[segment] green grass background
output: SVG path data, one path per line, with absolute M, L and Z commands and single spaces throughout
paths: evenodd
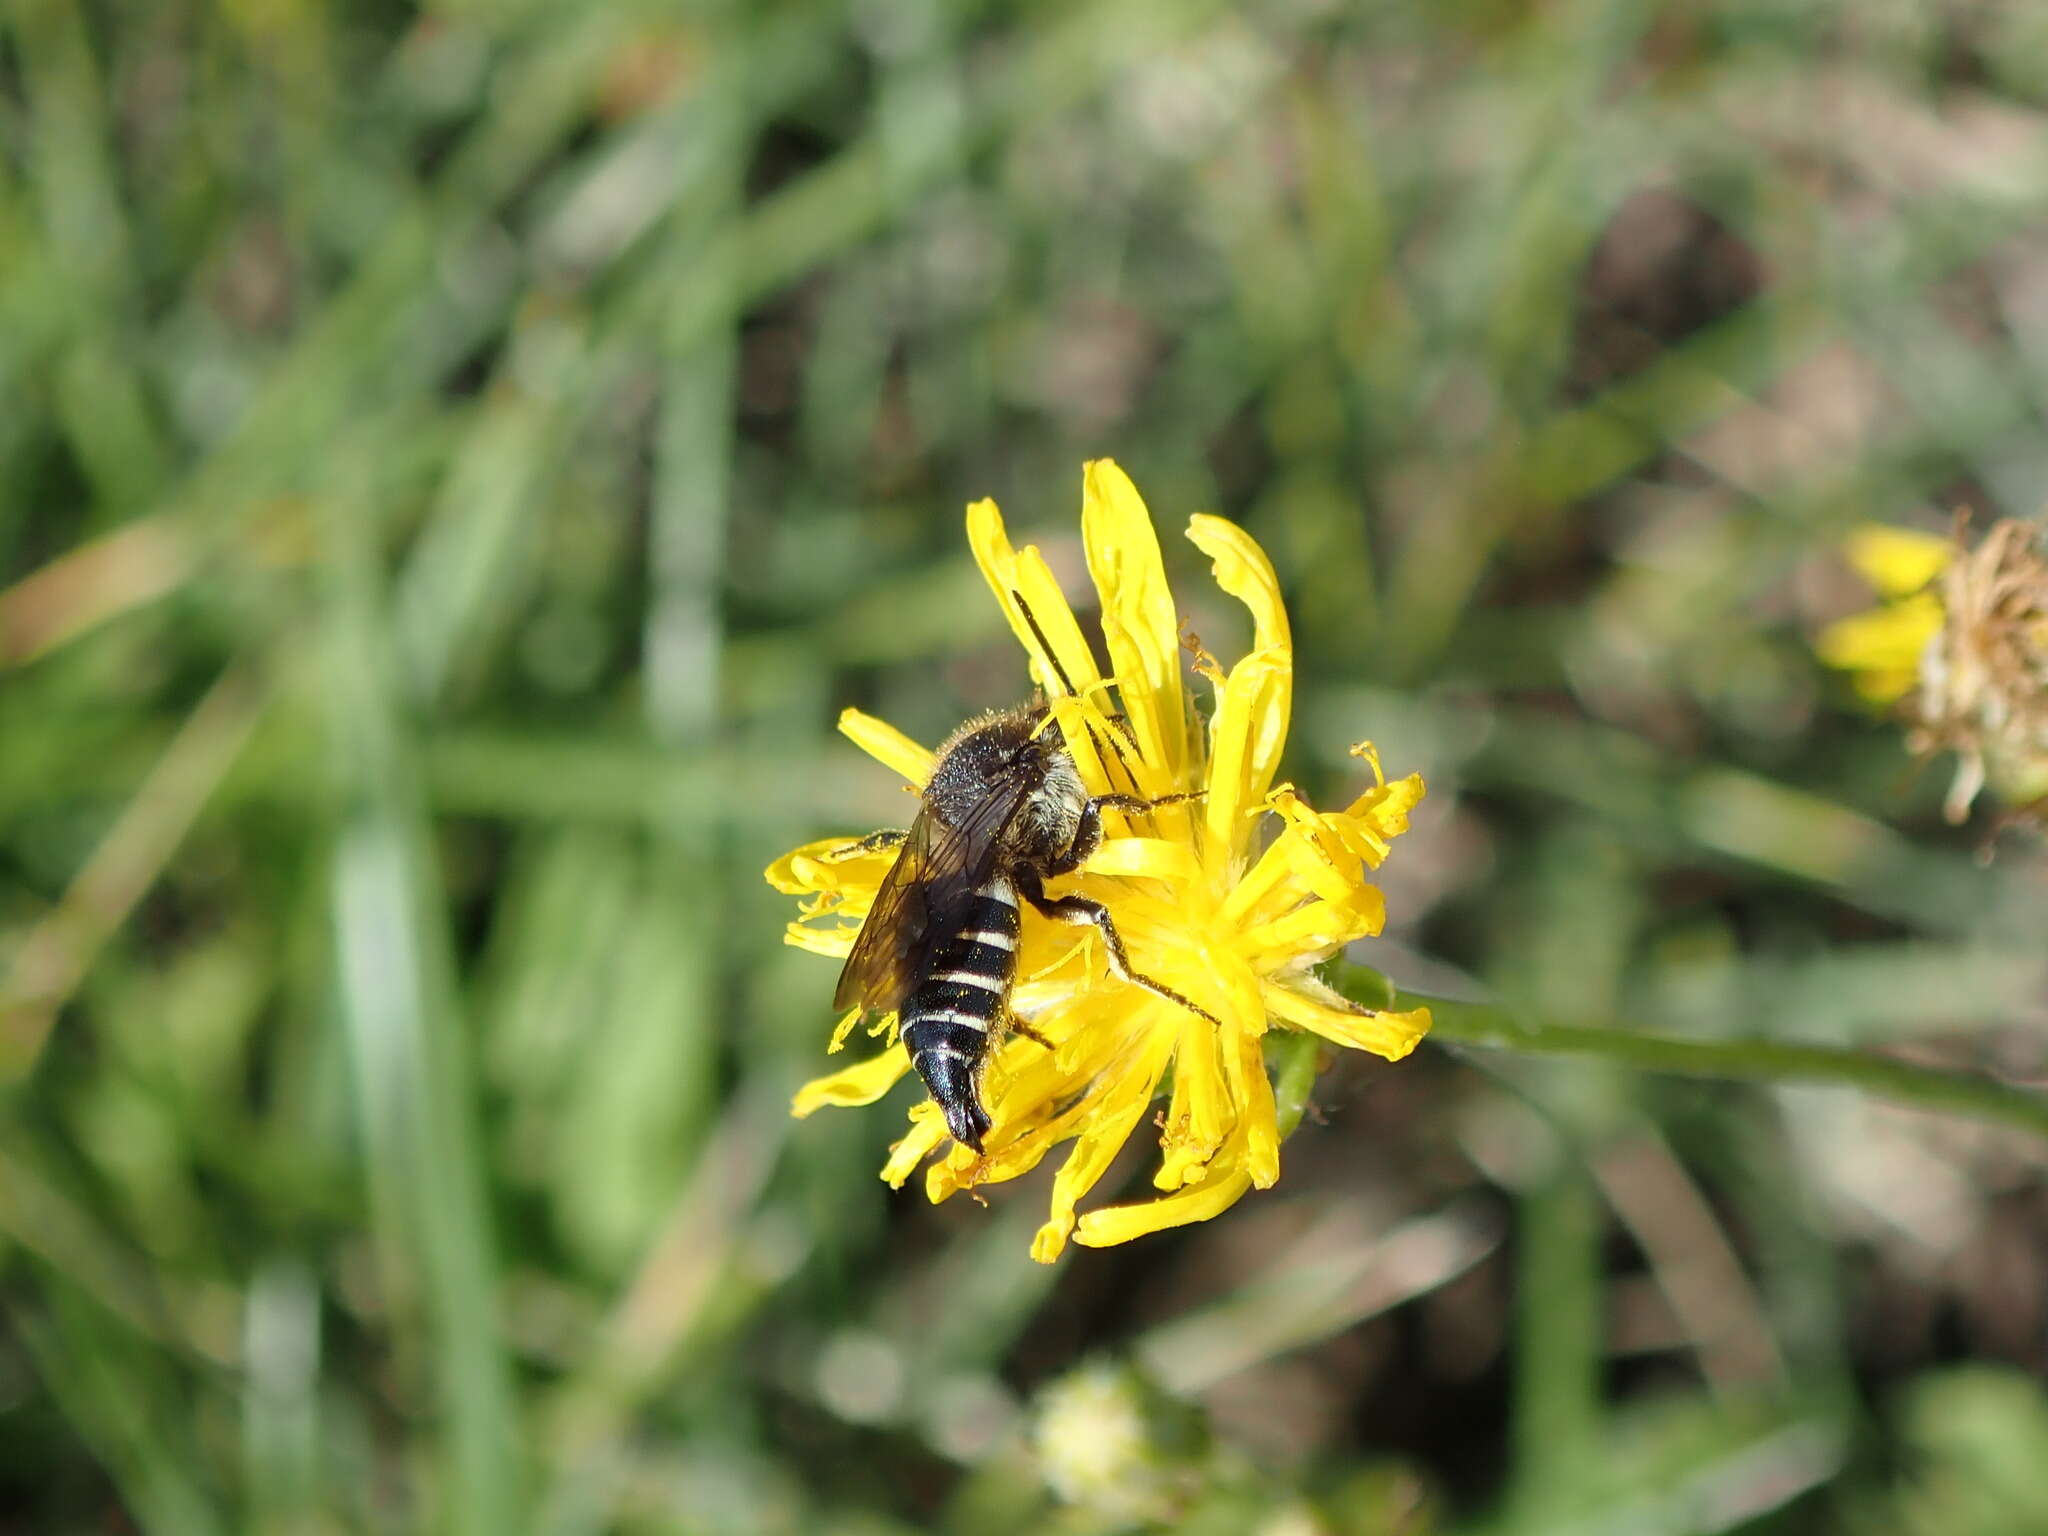
M 2048 1528 L 2048 1200 L 2037 1139 L 1821 1086 L 1722 1085 L 1434 1043 L 1405 1065 L 1335 1063 L 1275 1189 L 1203 1228 L 1033 1267 L 1039 1183 L 933 1211 L 873 1178 L 906 1101 L 791 1123 L 786 1096 L 824 1063 L 832 966 L 786 947 L 761 867 L 793 843 L 903 819 L 894 782 L 830 732 L 855 703 L 928 740 L 1028 683 L 963 547 L 961 507 L 987 493 L 1077 581 L 1079 464 L 1113 454 L 1152 501 L 1185 618 L 1226 659 L 1247 628 L 1175 531 L 1198 509 L 1239 518 L 1269 549 L 1293 604 L 1300 680 L 1287 773 L 1320 801 L 1356 788 L 1355 739 L 1430 780 L 1427 807 L 1386 868 L 1390 935 L 1358 953 L 1404 986 L 1494 999 L 1532 1021 L 1839 1047 L 2038 1083 L 2048 1014 L 2039 852 L 1939 824 L 1940 789 L 1810 656 L 1813 631 L 1864 600 L 1832 551 L 1856 521 L 2035 514 L 2048 474 L 2048 14 L 2030 0 L 1314 0 L 702 5 L 9 0 L 0 44 L 0 1531 L 987 1533 L 1126 1529 L 1114 1510 L 1056 1505 L 1029 1448 L 1036 1394 L 1087 1359 L 1129 1363 L 1202 1433 L 1160 1449 L 1184 1531 L 2005 1533 Z

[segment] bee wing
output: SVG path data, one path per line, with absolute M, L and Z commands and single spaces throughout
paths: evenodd
M 885 1012 L 895 1008 L 913 985 L 912 958 L 919 949 L 931 915 L 920 872 L 930 864 L 935 830 L 944 830 L 927 809 L 919 809 L 896 858 L 884 878 L 843 969 L 834 994 L 835 1009 L 857 1007 Z
M 929 966 L 931 955 L 948 936 L 951 917 L 989 880 L 1005 828 L 1025 799 L 1030 786 L 1019 777 L 981 799 L 957 827 L 944 824 L 926 808 L 914 820 L 897 859 L 885 877 L 839 979 L 834 998 L 834 1008 L 858 1007 L 883 1013 L 897 1009 Z

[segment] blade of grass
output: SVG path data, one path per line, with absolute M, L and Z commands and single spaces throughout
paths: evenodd
M 133 521 L 96 540 L 74 548 L 0 592 L 0 669 L 23 665 L 80 634 L 167 594 L 185 581 L 192 568 L 191 548 L 182 533 L 167 519 L 157 516 Z
M 14 1319 L 33 1356 L 38 1374 L 116 1483 L 128 1510 L 145 1530 L 173 1536 L 212 1536 L 229 1530 L 206 1479 L 180 1383 L 172 1380 L 167 1357 L 144 1346 L 54 1274 L 47 1277 L 48 1318 L 34 1317 L 17 1310 Z
M 1581 1056 L 1653 1072 L 1754 1081 L 1823 1084 L 1852 1088 L 1892 1101 L 2048 1136 L 2048 1095 L 1986 1076 L 1930 1068 L 1873 1052 L 1786 1043 L 1769 1039 L 1687 1039 L 1610 1027 L 1582 1026 L 1524 1020 L 1505 1007 L 1404 991 L 1403 1004 L 1428 1006 L 1432 1015 L 1431 1037 L 1442 1042 L 1546 1056 Z M 1366 1007 L 1386 1007 L 1388 994 L 1383 977 L 1348 963 L 1338 968 L 1337 985 L 1348 997 Z
M 248 741 L 262 710 L 263 696 L 247 675 L 236 669 L 223 675 L 199 704 L 58 903 L 22 940 L 0 994 L 0 1086 L 19 1081 L 34 1067 L 59 1008 L 74 991 L 97 952 L 126 919 L 160 873 Z
M 1499 1223 L 1475 1207 L 1456 1207 L 1419 1217 L 1333 1252 L 1320 1229 L 1312 1228 L 1287 1250 L 1273 1255 L 1260 1274 L 1222 1300 L 1150 1329 L 1133 1346 L 1135 1357 L 1161 1386 L 1185 1396 L 1203 1392 L 1247 1369 L 1330 1337 L 1444 1284 L 1486 1258 L 1499 1245 Z M 1339 1211 L 1332 1221 L 1346 1224 L 1356 1216 Z
M 1602 1416 L 1600 1370 L 1603 1357 L 1598 1206 L 1581 1167 L 1561 1158 L 1546 1177 L 1521 1193 L 1517 1202 L 1515 1256 L 1514 1382 L 1510 1412 L 1510 1447 L 1513 1469 L 1509 1502 L 1525 1517 L 1567 1507 L 1580 1495 L 1588 1462 L 1599 1453 Z
M 352 1062 L 383 1263 L 403 1350 L 421 1352 L 441 1410 L 441 1477 L 434 1522 L 455 1531 L 495 1534 L 520 1529 L 524 1506 L 509 1372 L 498 1327 L 499 1279 L 485 1199 L 467 1053 L 451 984 L 450 938 L 433 892 L 439 890 L 422 796 L 391 688 L 397 675 L 374 550 L 375 520 L 367 493 L 337 493 L 322 502 L 328 592 L 326 681 L 343 796 L 332 881 L 339 1008 Z

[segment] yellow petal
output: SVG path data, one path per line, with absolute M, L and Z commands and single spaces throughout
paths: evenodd
M 1346 809 L 1327 818 L 1339 834 L 1375 869 L 1385 859 L 1390 841 L 1408 829 L 1410 812 L 1426 795 L 1426 786 L 1420 775 L 1411 773 L 1402 779 L 1381 784 L 1359 796 Z
M 1034 683 L 1050 697 L 1076 692 L 1091 699 L 1100 699 L 1104 683 L 1093 654 L 1055 578 L 1035 546 L 1016 551 L 1009 542 L 999 510 L 993 501 L 984 499 L 967 508 L 966 523 L 971 552 L 1014 634 L 1027 653 Z M 1107 793 L 1113 788 L 1088 733 L 1062 717 L 1061 728 L 1090 792 Z
M 907 1054 L 899 1043 L 881 1054 L 805 1084 L 792 1099 L 792 1115 L 802 1119 L 824 1107 L 854 1107 L 873 1103 L 886 1094 L 911 1068 Z
M 1354 888 L 1363 882 L 1363 859 L 1347 844 L 1327 819 L 1317 815 L 1289 791 L 1281 791 L 1272 798 L 1272 808 L 1291 823 L 1289 830 L 1279 841 L 1291 872 L 1320 899 L 1343 902 Z
M 1249 840 L 1252 824 L 1248 813 L 1262 802 L 1284 743 L 1291 689 L 1291 659 L 1285 651 L 1257 651 L 1241 659 L 1231 670 L 1220 689 L 1211 731 L 1208 791 L 1203 804 L 1206 861 L 1219 870 L 1228 870 Z
M 1356 1009 L 1331 992 L 1327 998 L 1314 995 L 1309 990 L 1328 992 L 1312 979 L 1304 976 L 1291 985 L 1269 980 L 1262 990 L 1272 1015 L 1289 1024 L 1306 1029 L 1341 1046 L 1365 1050 L 1391 1061 L 1407 1057 L 1431 1025 L 1428 1008 L 1405 1011 Z
M 1923 593 L 1827 625 L 1815 642 L 1815 652 L 1824 663 L 1838 668 L 1915 674 L 1922 652 L 1943 626 L 1942 604 L 1933 593 Z
M 1171 1032 L 1156 1029 L 1149 1032 L 1143 1046 L 1115 1081 L 1104 1089 L 1072 1151 L 1054 1179 L 1048 1220 L 1033 1237 L 1032 1256 L 1038 1262 L 1049 1263 L 1059 1256 L 1075 1223 L 1075 1206 L 1100 1180 L 1152 1101 L 1168 1058 Z
M 1138 774 L 1142 767 L 1125 724 L 1106 710 L 1108 680 L 1090 686 L 1087 698 L 1055 696 L 1046 702 L 1086 787 L 1091 794 L 1127 794 L 1140 791 L 1143 786 Z
M 1240 954 L 1264 959 L 1268 966 L 1286 957 L 1326 952 L 1361 937 L 1377 936 L 1384 926 L 1384 897 L 1375 886 L 1359 886 L 1340 901 L 1316 900 L 1242 933 L 1237 942 Z
M 784 942 L 792 946 L 831 958 L 845 959 L 851 953 L 859 928 L 853 924 L 841 924 L 824 928 L 811 927 L 800 921 L 786 924 Z
M 1292 658 L 1291 631 L 1275 573 L 1262 548 L 1242 529 L 1222 518 L 1200 513 L 1191 519 L 1186 536 L 1209 556 L 1217 584 L 1247 606 L 1254 622 L 1252 651 L 1231 670 L 1231 679 L 1256 662 L 1257 674 L 1244 682 L 1233 701 L 1231 688 L 1224 689 L 1212 737 L 1219 742 L 1230 735 L 1234 752 L 1242 752 L 1222 786 L 1229 798 L 1220 810 L 1214 784 L 1206 811 L 1213 847 L 1233 847 L 1242 811 L 1262 798 L 1276 773 L 1290 723 Z M 1249 718 L 1226 721 L 1224 715 L 1234 702 Z
M 1250 869 L 1233 886 L 1218 915 L 1220 922 L 1232 929 L 1244 927 L 1254 910 L 1271 901 L 1280 903 L 1282 888 L 1290 885 L 1292 850 L 1282 845 L 1293 835 L 1290 830 L 1273 839 Z
M 1919 681 L 1918 668 L 1861 670 L 1855 673 L 1850 680 L 1856 694 L 1874 707 L 1882 708 L 1896 703 L 1914 689 Z
M 1243 602 L 1251 612 L 1255 628 L 1253 648 L 1291 650 L 1291 632 L 1277 578 L 1263 550 L 1247 532 L 1225 519 L 1207 513 L 1192 516 L 1186 536 L 1211 557 L 1214 577 L 1224 590 Z
M 937 1204 L 963 1188 L 1015 1178 L 1030 1171 L 1052 1148 L 1095 1119 L 1102 1105 L 1113 1100 L 1124 1072 L 1117 1062 L 1131 1055 L 1130 1032 L 1117 1028 L 1117 1013 L 1105 1014 L 1102 999 L 1071 1002 L 1035 1019 L 1032 1027 L 1060 1044 L 1055 1055 L 1020 1034 L 1007 1041 L 983 1081 L 983 1094 L 993 1122 L 985 1158 L 950 1157 L 928 1170 L 927 1196 Z M 1076 1084 L 1091 1085 L 1077 1095 Z
M 944 1121 L 936 1106 L 927 1100 L 913 1108 L 911 1129 L 891 1149 L 879 1176 L 893 1188 L 900 1189 L 910 1174 L 949 1134 Z
M 857 894 L 869 902 L 897 856 L 896 847 L 861 848 L 862 838 L 838 837 L 806 844 L 782 856 L 764 870 L 764 879 L 779 892 L 796 895 L 826 892 L 849 899 Z
M 1958 550 L 1952 539 L 1888 525 L 1864 524 L 1854 531 L 1846 542 L 1844 552 L 1850 563 L 1877 592 L 1889 597 L 1903 596 L 1922 589 L 1954 559 Z
M 1259 1038 L 1248 1032 L 1238 1032 L 1239 1123 L 1245 1146 L 1244 1166 L 1247 1174 L 1255 1188 L 1268 1189 L 1278 1180 L 1280 1161 L 1276 1106 Z
M 928 780 L 936 755 L 887 723 L 856 709 L 843 710 L 838 722 L 838 729 L 863 750 L 920 788 Z
M 1090 461 L 1084 468 L 1082 530 L 1089 568 L 1100 599 L 1103 631 L 1120 697 L 1145 768 L 1139 792 L 1150 795 L 1168 794 L 1183 783 L 1186 749 L 1186 721 L 1180 677 L 1178 622 L 1151 517 L 1131 480 L 1112 460 Z
M 1031 1171 L 1057 1143 L 1072 1134 L 1072 1120 L 1066 1116 L 1027 1128 L 1002 1146 L 993 1145 L 981 1167 L 964 1177 L 949 1165 L 935 1168 L 928 1179 L 927 1196 L 935 1203 L 973 1182 L 996 1183 L 1018 1178 Z
M 1083 692 L 1101 679 L 1095 660 L 1060 587 L 1034 545 L 1017 552 L 1009 542 L 999 510 L 992 500 L 983 499 L 967 508 L 967 529 L 970 547 L 1016 638 L 1030 656 L 1034 678 L 1048 695 Z M 1073 687 L 1062 686 L 1062 673 Z
M 1127 1041 L 1146 1033 L 1158 1009 L 1168 1005 L 1121 983 L 1106 978 L 1076 994 L 1070 1006 L 1083 1022 L 1063 1035 L 1053 1036 L 1058 1042 L 1050 1063 L 1051 1070 L 1070 1084 L 1088 1081 L 1124 1055 Z
M 1252 1181 L 1240 1157 L 1233 1158 L 1226 1154 L 1218 1157 L 1202 1180 L 1175 1193 L 1149 1201 L 1096 1209 L 1082 1216 L 1073 1235 L 1075 1241 L 1086 1246 L 1099 1247 L 1115 1245 L 1174 1226 L 1210 1219 L 1226 1210 L 1249 1190 Z
M 1182 1023 L 1174 1059 L 1174 1087 L 1163 1144 L 1162 1167 L 1154 1182 L 1161 1189 L 1176 1189 L 1198 1176 L 1234 1128 L 1236 1118 L 1216 1026 L 1189 1013 Z
M 1153 1176 L 1154 1188 L 1170 1193 L 1201 1178 L 1216 1147 L 1196 1134 L 1188 1105 L 1188 1091 L 1177 1072 L 1165 1124 L 1161 1137 L 1161 1161 Z
M 1205 974 L 1210 983 L 1205 995 L 1217 998 L 1222 1005 L 1218 1010 L 1226 1029 L 1254 1037 L 1262 1035 L 1266 1027 L 1266 1012 L 1262 998 L 1260 977 L 1234 946 L 1228 949 L 1218 948 L 1208 953 Z
M 1285 787 L 1273 793 L 1268 805 L 1289 823 L 1289 832 L 1276 843 L 1297 881 L 1323 900 L 1341 905 L 1352 904 L 1352 893 L 1364 885 L 1366 869 L 1383 863 L 1391 838 L 1407 828 L 1407 806 L 1422 795 L 1419 775 L 1366 793 L 1349 812 L 1318 814 Z
M 799 861 L 806 866 L 815 866 L 820 855 L 845 845 L 847 839 L 833 838 L 805 844 L 780 857 L 764 870 L 764 880 L 782 894 L 806 894 L 818 888 L 810 880 L 808 867 L 799 872 Z
M 1186 843 L 1157 838 L 1135 837 L 1112 837 L 1101 843 L 1084 866 L 1086 874 L 1102 876 L 1157 879 L 1193 885 L 1202 879 L 1201 865 Z

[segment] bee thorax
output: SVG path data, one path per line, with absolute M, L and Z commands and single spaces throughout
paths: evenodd
M 1021 807 L 1010 841 L 1017 857 L 1032 861 L 1056 860 L 1074 847 L 1090 800 L 1069 755 L 1063 750 L 1049 755 L 1043 780 Z

